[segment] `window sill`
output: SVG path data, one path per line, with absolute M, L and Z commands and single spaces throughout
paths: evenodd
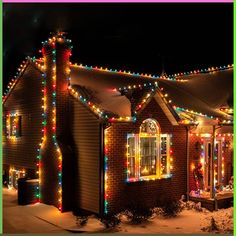
M 164 179 L 168 179 L 172 178 L 172 174 L 165 174 L 167 175 L 163 175 L 159 177 L 155 176 L 151 176 L 136 178 L 131 178 L 126 180 L 127 183 L 138 182 L 148 181 L 152 181 Z
M 5 140 L 14 140 L 14 141 L 19 139 L 21 136 L 9 136 L 5 138 L 7 139 Z

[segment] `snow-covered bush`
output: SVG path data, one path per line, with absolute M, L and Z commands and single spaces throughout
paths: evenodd
M 179 200 L 171 199 L 167 199 L 163 204 L 161 207 L 162 211 L 162 215 L 166 217 L 174 217 L 178 215 L 183 209 L 180 201 Z
M 77 226 L 83 226 L 87 224 L 88 220 L 88 216 L 77 216 L 76 218 L 76 222 Z
M 219 227 L 218 227 L 214 218 L 215 217 L 211 217 L 210 225 L 201 229 L 205 232 L 212 232 L 210 233 L 214 232 L 218 232 L 219 231 Z
M 100 220 L 107 230 L 108 229 L 113 229 L 118 226 L 121 222 L 121 221 L 117 215 L 106 215 L 102 216 Z
M 149 208 L 144 205 L 140 204 L 132 204 L 131 206 L 130 204 L 126 212 L 127 213 L 127 217 L 131 223 L 136 224 L 140 224 L 147 221 L 152 217 L 153 213 L 152 209 Z
M 199 212 L 208 212 L 208 210 L 207 209 L 202 207 L 201 204 L 201 202 L 196 203 L 192 201 L 188 201 L 186 202 L 180 201 L 181 203 L 182 208 L 188 210 L 195 210 Z

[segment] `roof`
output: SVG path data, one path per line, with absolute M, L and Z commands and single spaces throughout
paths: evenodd
M 71 87 L 88 100 L 95 104 L 101 109 L 118 116 L 132 116 L 132 99 L 136 101 L 136 109 L 138 103 L 144 100 L 146 95 L 151 92 L 158 90 L 169 109 L 173 109 L 178 115 L 180 119 L 189 121 L 193 123 L 200 119 L 215 119 L 226 120 L 231 123 L 233 119 L 232 115 L 222 111 L 221 108 L 228 108 L 232 107 L 233 89 L 233 70 L 232 66 L 207 70 L 195 71 L 191 73 L 185 73 L 179 74 L 169 77 L 160 77 L 149 75 L 142 75 L 129 72 L 119 72 L 112 70 L 96 68 L 80 65 L 71 65 Z
M 134 76 L 128 73 L 111 72 L 107 70 L 103 70 L 81 66 L 72 65 L 70 68 L 71 70 L 71 87 L 88 100 L 97 105 L 101 109 L 116 116 L 122 117 L 127 116 L 132 116 L 132 111 L 131 107 L 137 105 L 138 101 L 142 100 L 150 91 L 152 87 L 155 87 L 155 81 L 153 79 L 138 75 Z M 133 93 L 129 94 L 128 89 L 130 85 L 137 85 L 138 92 L 133 91 Z M 124 88 L 128 88 L 126 92 L 118 89 Z M 134 103 L 132 103 L 132 98 L 134 99 Z
M 158 83 L 162 90 L 164 94 L 168 94 L 168 99 L 172 101 L 172 104 L 175 110 L 179 114 L 183 114 L 184 112 L 186 116 L 187 114 L 202 113 L 198 115 L 210 118 L 217 117 L 221 119 L 231 120 L 233 119 L 232 114 L 228 114 L 222 111 L 222 108 L 232 108 L 233 98 L 233 67 L 228 69 L 215 71 L 208 73 L 202 73 L 189 75 L 185 75 L 176 77 L 178 79 L 183 79 L 187 80 L 186 82 L 170 81 L 160 79 Z
M 81 101 L 86 102 L 92 109 L 101 115 L 106 114 L 104 118 L 113 117 L 117 119 L 123 117 L 128 120 L 135 116 L 140 109 L 155 95 L 156 100 L 161 106 L 163 110 L 167 111 L 167 107 L 171 111 L 167 117 L 173 121 L 173 117 L 178 117 L 182 123 L 195 123 L 202 119 L 207 120 L 225 120 L 224 122 L 232 124 L 233 114 L 225 112 L 227 109 L 232 108 L 233 92 L 233 65 L 226 66 L 218 68 L 212 68 L 184 73 L 177 74 L 165 77 L 114 70 L 107 69 L 74 64 L 70 66 L 71 74 L 70 86 L 79 97 Z M 43 73 L 43 61 L 39 60 L 27 58 L 27 60 L 18 70 L 20 71 L 14 80 L 9 86 L 8 92 L 3 99 L 3 104 L 6 99 L 23 73 L 26 67 L 29 62 Z M 157 94 L 162 98 L 157 100 Z

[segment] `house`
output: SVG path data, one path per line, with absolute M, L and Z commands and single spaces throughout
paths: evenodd
M 4 123 L 3 154 L 3 169 L 9 186 L 17 188 L 17 179 L 25 176 L 38 179 L 39 183 L 36 193 L 37 201 L 57 206 L 60 211 L 82 210 L 99 214 L 105 214 L 117 212 L 131 204 L 142 204 L 147 207 L 152 207 L 162 198 L 179 198 L 184 194 L 198 191 L 193 175 L 193 169 L 201 162 L 203 166 L 204 187 L 198 194 L 210 193 L 212 198 L 216 193 L 216 185 L 226 186 L 232 174 L 233 124 L 232 96 L 233 92 L 233 65 L 160 77 L 156 76 L 82 65 L 72 64 L 70 60 L 72 46 L 70 40 L 66 39 L 63 33 L 57 33 L 42 44 L 42 59 L 29 58 L 22 64 L 16 77 L 10 82 L 7 92 L 3 98 Z

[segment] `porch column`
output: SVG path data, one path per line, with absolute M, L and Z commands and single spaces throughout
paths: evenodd
M 190 193 L 189 189 L 190 185 L 189 187 L 189 167 L 190 169 L 189 162 L 189 133 L 190 127 L 186 127 L 186 144 L 187 142 L 186 147 L 187 163 L 187 201 L 189 201 L 189 191 Z
M 215 125 L 213 125 L 213 129 L 212 142 L 211 160 L 210 165 L 210 172 L 211 170 L 210 177 L 210 198 L 213 199 L 214 199 L 215 195 L 214 184 L 214 161 L 215 145 L 215 133 L 216 129 Z

